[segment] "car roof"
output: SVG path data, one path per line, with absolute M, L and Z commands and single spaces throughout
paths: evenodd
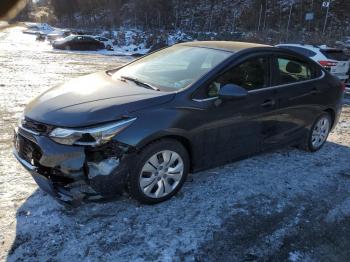
M 275 46 L 280 47 L 286 46 L 299 47 L 304 48 L 315 51 L 321 50 L 328 51 L 342 51 L 342 49 L 329 47 L 325 45 L 319 45 L 321 46 L 306 44 L 290 44 L 287 43 L 283 44 L 279 44 Z
M 308 44 L 304 44 L 288 43 L 282 43 L 284 44 L 279 44 L 276 46 L 293 46 L 302 47 L 306 47 L 319 48 L 319 46 L 315 45 Z
M 80 36 L 88 37 L 95 38 L 100 38 L 109 39 L 107 38 L 102 36 L 96 35 L 77 35 Z
M 94 39 L 98 36 L 89 35 L 85 35 L 73 34 L 69 36 L 80 37 L 87 37 L 94 38 Z
M 319 51 L 321 48 L 319 46 L 307 44 L 292 44 L 286 43 L 284 44 L 279 44 L 275 46 L 279 47 L 288 46 L 294 47 L 298 47 L 314 51 L 315 52 L 319 52 Z
M 94 38 L 98 36 L 88 35 L 78 35 L 80 34 L 76 35 L 76 36 L 85 37 L 90 37 Z
M 192 42 L 189 42 L 177 44 L 179 46 L 187 46 L 196 47 L 209 48 L 227 51 L 232 52 L 237 52 L 246 49 L 259 47 L 263 47 L 267 48 L 268 47 L 272 47 L 272 46 L 254 43 L 245 42 L 231 41 L 196 41 Z

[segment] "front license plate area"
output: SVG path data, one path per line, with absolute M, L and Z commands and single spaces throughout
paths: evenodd
M 20 134 L 19 133 L 15 131 L 14 134 L 14 145 L 15 149 L 20 157 L 32 165 L 33 165 L 33 154 L 34 150 L 32 146 L 31 147 L 31 142 L 29 141 Z

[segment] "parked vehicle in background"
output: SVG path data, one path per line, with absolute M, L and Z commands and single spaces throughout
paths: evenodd
M 336 76 L 342 81 L 347 82 L 349 78 L 348 74 L 350 66 L 350 59 L 342 49 L 332 48 L 325 46 L 319 46 L 299 44 L 280 44 L 276 46 L 278 47 L 288 49 L 296 52 L 312 59 L 320 64 L 328 71 L 332 74 Z
M 109 50 L 114 50 L 113 43 L 114 42 L 110 39 L 104 37 L 98 36 L 91 36 L 93 37 L 97 40 L 103 43 L 104 44 L 106 49 Z
M 78 36 L 73 35 L 65 38 L 61 40 L 57 40 L 53 42 L 53 47 L 57 49 L 74 50 L 90 50 L 94 51 L 98 50 L 105 49 L 105 44 L 95 39 L 94 37 L 90 36 L 82 36 L 78 35 Z
M 346 36 L 348 37 L 345 37 L 341 40 L 343 41 L 336 41 L 336 45 L 343 48 L 350 49 L 350 36 Z
M 47 36 L 47 40 L 51 42 L 52 44 L 52 42 L 61 38 L 64 38 L 70 35 L 71 35 L 71 31 L 67 29 L 63 29 L 61 30 L 56 30 L 51 33 L 50 32 Z
M 211 168 L 264 151 L 288 145 L 297 145 L 306 150 L 314 152 L 322 148 L 331 130 L 337 124 L 342 107 L 344 84 L 311 59 L 286 49 L 251 43 L 208 41 L 178 44 L 149 55 L 118 68 L 81 77 L 47 91 L 34 100 L 26 107 L 14 137 L 14 154 L 19 161 L 31 174 L 41 188 L 62 202 L 77 203 L 102 197 L 110 197 L 122 192 L 127 188 L 131 196 L 144 203 L 153 204 L 169 199 L 180 190 L 189 172 L 195 172 Z
M 22 32 L 26 34 L 36 34 L 41 33 L 46 34 L 54 30 L 54 28 L 49 25 L 45 23 L 25 23 L 25 26 L 28 28 Z
M 36 34 L 36 40 L 39 41 L 45 41 L 46 39 L 46 35 L 44 33 L 40 32 Z

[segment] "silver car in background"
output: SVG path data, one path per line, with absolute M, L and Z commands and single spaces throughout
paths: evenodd
M 330 48 L 324 45 L 320 46 L 311 45 L 303 44 L 278 44 L 277 47 L 289 49 L 306 56 L 312 59 L 320 64 L 333 75 L 337 76 L 340 80 L 344 82 L 348 82 L 349 80 L 350 59 L 342 49 L 334 48 Z

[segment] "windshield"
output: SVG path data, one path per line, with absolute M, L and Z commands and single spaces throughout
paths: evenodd
M 220 63 L 232 55 L 231 52 L 205 48 L 184 46 L 172 46 L 174 47 L 167 48 L 141 59 L 117 71 L 113 76 L 114 79 L 120 79 L 124 77 L 133 78 L 163 90 L 168 91 L 166 90 L 172 91 L 184 88 L 191 84 Z
M 76 36 L 75 35 L 71 35 L 66 37 L 65 36 L 64 40 L 69 41 L 73 40 Z

